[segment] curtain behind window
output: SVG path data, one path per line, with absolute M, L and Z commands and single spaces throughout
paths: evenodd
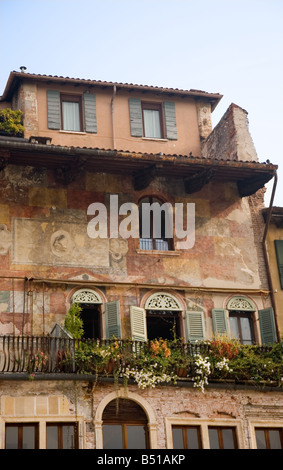
M 160 138 L 161 138 L 160 117 L 159 110 L 144 109 L 143 112 L 145 137 Z
M 79 103 L 75 102 L 63 101 L 62 104 L 63 126 L 64 131 L 65 130 L 74 131 L 80 131 L 80 124 L 79 107 Z

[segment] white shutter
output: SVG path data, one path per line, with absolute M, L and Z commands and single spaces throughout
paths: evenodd
M 142 307 L 131 306 L 130 309 L 131 334 L 132 339 L 135 341 L 147 341 L 147 333 L 146 318 L 146 314 L 145 309 L 141 308 Z

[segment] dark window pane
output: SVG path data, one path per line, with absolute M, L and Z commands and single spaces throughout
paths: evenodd
M 280 431 L 278 430 L 270 430 L 269 433 L 270 448 L 273 449 L 282 449 L 282 446 L 280 436 Z
M 122 429 L 122 425 L 103 425 L 103 448 L 106 449 L 123 449 Z
M 127 428 L 127 448 L 130 449 L 146 449 L 146 431 L 144 426 L 138 425 L 128 425 Z
M 23 426 L 23 432 L 22 449 L 34 449 L 35 447 L 35 427 L 33 426 Z
M 219 445 L 218 430 L 216 429 L 209 429 L 209 435 L 210 445 L 210 449 L 218 449 L 220 448 Z
M 260 449 L 266 449 L 266 445 L 265 434 L 264 430 L 256 430 L 256 436 L 257 448 Z
M 75 447 L 75 427 L 72 425 L 64 425 L 62 426 L 63 440 L 63 449 L 74 449 Z
M 198 428 L 187 428 L 187 436 L 188 448 L 191 449 L 199 449 Z
M 184 449 L 183 435 L 182 428 L 179 428 L 173 427 L 172 432 L 173 430 L 173 448 L 176 449 Z
M 18 426 L 10 426 L 6 427 L 6 449 L 17 449 L 18 447 Z
M 224 449 L 232 449 L 236 446 L 234 446 L 233 431 L 232 429 L 227 429 L 223 428 L 222 430 L 223 446 Z
M 58 426 L 54 425 L 48 425 L 46 430 L 47 434 L 47 449 L 57 449 L 59 448 L 58 441 Z

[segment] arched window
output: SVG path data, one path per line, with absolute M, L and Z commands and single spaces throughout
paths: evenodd
M 71 303 L 75 303 L 79 304 L 82 310 L 81 313 L 81 317 L 83 321 L 84 334 L 84 338 L 92 339 L 96 339 L 117 337 L 121 337 L 120 300 L 108 302 L 106 303 L 102 293 L 95 290 L 87 288 L 83 288 L 76 291 L 72 296 Z M 102 312 L 104 308 L 104 321 L 102 323 Z
M 150 295 L 145 302 L 144 307 L 139 307 L 131 306 L 130 310 L 131 326 L 131 337 L 136 341 L 143 341 L 161 338 L 165 339 L 172 340 L 176 337 L 184 337 L 184 333 L 182 330 L 181 319 L 181 315 L 184 310 L 184 308 L 178 298 L 166 292 L 157 292 Z
M 252 301 L 245 297 L 237 296 L 230 299 L 227 305 L 229 316 L 229 324 L 231 337 L 239 340 L 243 344 L 252 344 L 255 342 L 254 319 L 254 313 L 256 308 Z
M 172 340 L 176 337 L 181 337 L 181 332 L 180 319 L 182 307 L 177 299 L 173 295 L 161 292 L 154 294 L 148 298 L 145 304 L 147 324 L 147 329 L 148 339 L 162 338 Z
M 139 218 L 140 240 L 140 248 L 144 250 L 158 250 L 167 251 L 173 249 L 173 214 L 171 210 L 172 208 L 170 203 L 165 203 L 156 197 L 150 196 L 142 198 L 139 202 Z
M 133 400 L 123 398 L 119 398 L 118 402 L 114 399 L 108 403 L 103 412 L 102 418 L 103 444 L 103 449 L 145 449 L 149 448 L 148 428 L 148 422 L 146 414 L 142 408 Z

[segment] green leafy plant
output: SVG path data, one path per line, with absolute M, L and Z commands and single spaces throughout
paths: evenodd
M 5 135 L 20 137 L 24 136 L 24 128 L 22 124 L 22 116 L 23 114 L 21 110 L 13 110 L 9 108 L 5 109 L 0 109 L 0 134 Z
M 74 303 L 76 304 L 72 304 L 65 318 L 64 325 L 65 327 L 73 337 L 75 339 L 81 339 L 84 333 L 83 324 L 83 322 L 80 316 L 82 310 L 79 304 Z

